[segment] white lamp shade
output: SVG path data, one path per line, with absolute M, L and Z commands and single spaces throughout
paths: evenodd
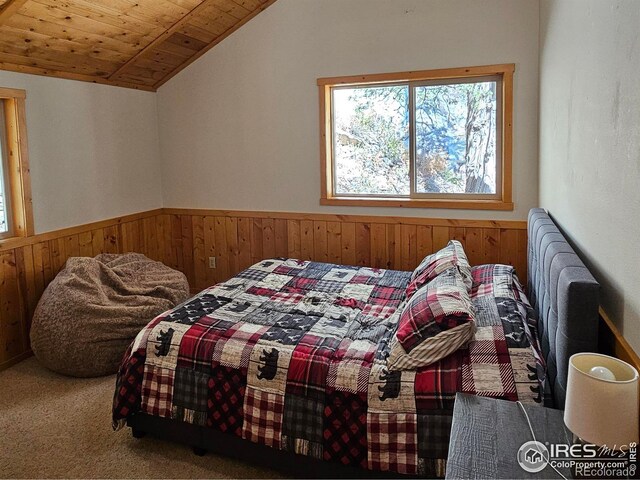
M 639 442 L 639 416 L 638 371 L 627 363 L 609 356 L 593 353 L 580 353 L 572 356 L 569 361 L 568 381 L 565 404 L 564 421 L 569 430 L 585 442 L 614 449 L 626 449 L 631 442 Z M 597 374 L 599 369 L 591 370 L 595 367 L 603 367 L 613 373 L 615 380 L 606 379 Z

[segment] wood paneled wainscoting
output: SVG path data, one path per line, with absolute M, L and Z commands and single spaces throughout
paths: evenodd
M 526 222 L 432 219 L 408 217 L 357 216 L 345 215 L 201 210 L 165 209 L 158 219 L 156 235 L 164 236 L 171 245 L 164 245 L 164 263 L 183 271 L 187 276 L 193 290 L 200 290 L 215 283 L 225 280 L 258 261 L 270 257 L 289 257 L 315 261 L 403 270 L 413 270 L 424 256 L 443 247 L 451 239 L 458 239 L 463 243 L 471 264 L 506 263 L 514 265 L 522 279 L 526 280 Z M 216 257 L 216 269 L 209 268 L 209 257 Z
M 413 270 L 424 256 L 443 247 L 452 238 L 462 242 L 472 265 L 487 263 L 507 263 L 515 266 L 521 279 L 526 281 L 526 222 L 433 219 L 394 217 L 208 210 L 160 209 L 23 238 L 0 241 L 0 370 L 30 355 L 29 328 L 34 310 L 45 287 L 72 256 L 92 256 L 102 253 L 139 252 L 185 273 L 194 292 L 229 278 L 252 264 L 265 258 L 280 256 L 327 262 L 406 270 Z M 216 269 L 209 268 L 209 257 L 215 257 Z
M 40 296 L 48 284 L 62 268 L 69 257 L 76 256 L 94 256 L 100 253 L 123 253 L 131 250 L 133 230 L 140 236 L 144 234 L 143 226 L 155 223 L 162 211 L 160 209 L 27 237 L 14 238 L 0 241 L 0 371 L 31 355 L 29 331 L 32 316 Z M 145 253 L 159 250 L 155 245 L 152 250 L 148 239 L 138 251 Z M 165 241 L 157 237 L 152 241 Z

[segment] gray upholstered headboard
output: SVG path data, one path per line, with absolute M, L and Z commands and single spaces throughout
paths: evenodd
M 599 285 L 569 244 L 553 221 L 544 209 L 537 208 L 530 210 L 528 218 L 528 284 L 530 300 L 538 315 L 538 326 L 542 349 L 547 363 L 547 379 L 557 408 L 564 408 L 569 357 L 575 353 L 587 351 L 597 351 L 598 327 Z

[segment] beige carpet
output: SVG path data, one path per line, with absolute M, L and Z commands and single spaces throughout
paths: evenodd
M 281 476 L 273 471 L 259 468 L 211 454 L 201 457 L 195 456 L 189 447 L 162 441 L 148 437 L 139 440 L 132 438 L 129 428 L 114 433 L 111 427 L 111 405 L 115 376 L 92 379 L 75 379 L 53 373 L 40 366 L 34 357 L 0 373 L 0 477 L 7 478 L 272 478 Z

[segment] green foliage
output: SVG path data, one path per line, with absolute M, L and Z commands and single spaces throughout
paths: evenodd
M 393 195 L 409 195 L 408 117 L 406 107 L 408 91 L 407 87 L 386 87 L 384 88 L 365 88 L 351 90 L 347 101 L 353 106 L 353 115 L 337 125 L 338 136 L 336 148 L 337 166 L 339 174 L 337 178 L 337 191 L 343 193 Z
M 416 176 L 416 191 L 424 193 L 495 193 L 495 172 L 496 150 L 495 136 L 496 120 L 496 84 L 491 82 L 444 85 L 415 86 Z M 337 128 L 336 148 L 337 188 L 338 193 L 409 195 L 409 96 L 410 88 L 405 86 L 358 88 L 340 91 L 340 95 L 335 97 Z

